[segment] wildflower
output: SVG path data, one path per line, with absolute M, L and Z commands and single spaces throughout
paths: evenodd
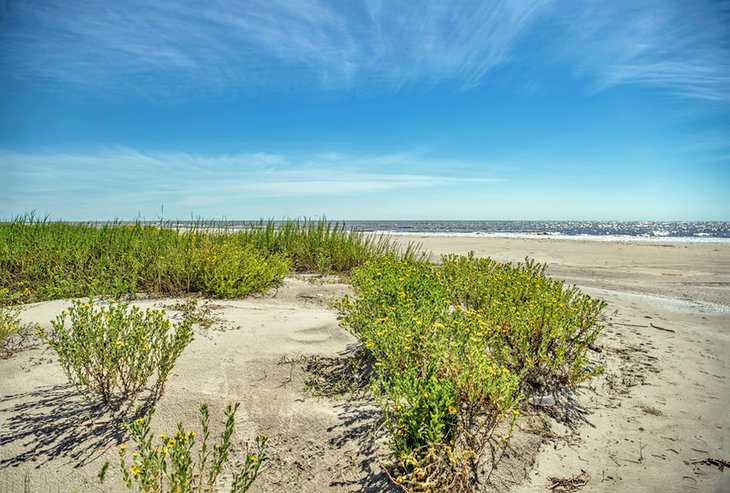
M 148 345 L 144 345 L 143 348 L 144 351 L 148 351 L 149 350 L 149 346 Z
M 168 447 L 171 447 L 175 445 L 175 440 L 171 438 L 168 441 Z
M 136 419 L 134 423 L 138 425 L 144 424 L 145 420 L 145 418 L 143 417 Z
M 162 441 L 163 440 L 166 438 L 166 434 L 164 433 L 163 433 L 159 435 L 159 437 Z
M 130 473 L 133 475 L 137 475 L 141 470 L 142 469 L 138 466 L 136 465 L 130 468 Z
M 451 405 L 448 408 L 449 415 L 450 414 L 456 414 L 456 410 L 455 406 Z
M 120 346 L 122 345 L 122 341 L 118 339 L 119 340 L 116 340 L 115 344 L 116 346 Z
M 379 367 L 381 367 L 382 366 L 382 362 L 375 362 L 374 366 Z
M 517 416 L 518 415 L 520 414 L 520 411 L 516 409 L 513 409 L 512 411 L 513 415 Z
M 35 332 L 36 335 L 38 335 L 42 334 L 42 331 L 40 329 L 36 329 Z
M 133 458 L 135 458 L 139 457 L 140 454 L 138 452 L 134 452 L 132 455 Z
M 123 451 L 126 450 L 126 444 L 121 444 L 119 448 Z
M 258 459 L 257 458 L 255 455 L 253 455 L 249 457 L 249 461 L 254 463 L 257 462 Z

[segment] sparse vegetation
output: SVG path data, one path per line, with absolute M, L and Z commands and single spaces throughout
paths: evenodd
M 196 448 L 196 434 L 192 431 L 186 431 L 182 423 L 178 423 L 177 430 L 174 434 L 160 434 L 154 438 L 151 428 L 151 419 L 154 413 L 154 408 L 145 416 L 124 425 L 136 449 L 128 452 L 126 443 L 119 447 L 119 465 L 123 480 L 128 489 L 134 489 L 146 493 L 179 492 L 183 493 L 222 491 L 219 479 L 228 462 L 236 412 L 239 406 L 228 404 L 225 411 L 226 423 L 218 442 L 211 444 L 208 407 L 205 403 L 200 406 L 201 419 L 200 446 Z M 261 467 L 268 459 L 268 436 L 257 436 L 254 450 L 245 450 L 243 463 L 237 473 L 233 473 L 228 490 L 232 493 L 245 493 L 260 474 Z M 99 474 L 100 482 L 104 483 L 109 462 L 102 466 Z
M 147 388 L 150 392 L 150 399 L 154 402 L 162 393 L 168 376 L 180 354 L 193 339 L 192 321 L 185 319 L 175 325 L 166 318 L 164 311 L 150 310 L 141 310 L 123 303 L 113 303 L 108 306 L 95 307 L 92 299 L 87 302 L 76 301 L 52 322 L 53 331 L 47 333 L 39 329 L 38 333 L 56 352 L 70 382 L 82 391 L 100 397 L 104 404 L 110 407 L 119 408 L 126 402 L 129 406 Z
M 585 354 L 602 329 L 597 319 L 606 304 L 545 275 L 545 266 L 528 260 L 514 265 L 469 256 L 445 256 L 439 265 L 429 264 L 412 244 L 401 251 L 386 238 L 358 234 L 325 220 L 261 221 L 237 231 L 197 223 L 185 229 L 138 224 L 55 224 L 28 216 L 0 226 L 0 345 L 19 329 L 15 304 L 56 298 L 90 296 L 89 302 L 77 301 L 53 322 L 53 332 L 38 332 L 55 350 L 72 384 L 101 398 L 109 407 L 129 406 L 147 388 L 153 399 L 161 394 L 172 366 L 193 337 L 192 323 L 208 324 L 212 319 L 193 299 L 174 307 L 184 312 L 183 321 L 173 325 L 160 310 L 142 311 L 122 303 L 95 307 L 93 295 L 119 296 L 145 292 L 155 295 L 199 294 L 221 298 L 236 298 L 263 291 L 280 281 L 290 270 L 348 274 L 356 294 L 337 303 L 342 325 L 363 343 L 347 357 L 337 359 L 307 358 L 308 388 L 319 396 L 369 388 L 381 404 L 395 459 L 387 474 L 405 491 L 472 491 L 479 480 L 480 460 L 487 444 L 505 444 L 525 397 L 577 384 L 601 370 L 590 365 Z M 208 407 L 201 407 L 203 435 L 197 462 L 193 460 L 194 435 L 179 425 L 177 433 L 154 447 L 147 416 L 136 420 L 126 428 L 138 447 L 129 467 L 125 447 L 119 452 L 125 485 L 144 491 L 212 491 L 227 458 L 236 406 L 226 409 L 227 425 L 220 444 L 208 450 Z M 256 477 L 265 456 L 266 437 L 258 437 L 256 452 L 247 453 L 241 472 L 234 476 L 232 491 L 245 491 Z M 499 423 L 507 423 L 505 437 L 494 436 Z

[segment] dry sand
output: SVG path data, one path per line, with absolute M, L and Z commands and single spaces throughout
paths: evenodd
M 435 254 L 474 252 L 500 260 L 516 261 L 528 256 L 550 263 L 549 273 L 608 301 L 607 326 L 592 355 L 606 366 L 605 374 L 578 388 L 568 412 L 550 409 L 549 429 L 535 432 L 540 420 L 535 412 L 525 412 L 512 446 L 492 479 L 492 489 L 526 492 L 545 491 L 552 477 L 572 477 L 585 471 L 590 478 L 584 491 L 730 491 L 730 472 L 697 461 L 709 458 L 728 460 L 730 424 L 728 370 L 730 315 L 730 244 L 623 243 L 454 237 L 410 237 Z M 340 328 L 328 303 L 349 290 L 332 278 L 290 277 L 281 288 L 264 296 L 236 301 L 213 301 L 207 306 L 217 321 L 209 330 L 199 328 L 195 341 L 183 353 L 158 404 L 154 422 L 155 431 L 171 431 L 179 420 L 196 427 L 199 403 L 207 402 L 218 431 L 226 402 L 241 402 L 234 439 L 237 450 L 257 433 L 267 433 L 271 438 L 273 460 L 251 491 L 383 491 L 388 488 L 378 462 L 388 456 L 383 435 L 377 431 L 377 408 L 365 397 L 314 398 L 307 393 L 301 359 L 312 356 L 335 357 L 351 347 L 355 339 Z M 27 477 L 33 491 L 127 491 L 115 485 L 118 430 L 70 389 L 52 351 L 38 347 L 20 352 L 0 364 L 0 492 L 22 491 Z M 46 327 L 68 302 L 56 301 L 25 306 L 23 318 Z M 99 487 L 95 475 L 106 458 L 112 461 L 106 485 Z M 139 306 L 167 306 L 176 300 L 140 300 Z

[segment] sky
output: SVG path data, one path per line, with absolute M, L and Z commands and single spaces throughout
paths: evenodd
M 573 0 L 421 1 L 220 0 L 190 1 L 0 0 L 0 219 L 30 212 L 60 220 L 313 218 L 360 219 L 730 220 L 730 1 Z

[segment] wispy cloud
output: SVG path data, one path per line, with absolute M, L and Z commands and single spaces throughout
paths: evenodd
M 558 12 L 566 33 L 552 46 L 558 55 L 572 62 L 577 69 L 595 80 L 595 89 L 599 91 L 618 85 L 634 84 L 659 87 L 679 96 L 730 103 L 730 2 L 702 0 L 655 0 L 647 2 L 608 2 L 597 0 L 589 0 Z
M 5 179 L 0 186 L 0 210 L 4 215 L 37 209 L 56 214 L 72 214 L 76 217 L 123 216 L 128 209 L 154 211 L 164 203 L 167 209 L 199 212 L 232 210 L 243 201 L 321 199 L 324 203 L 334 197 L 350 197 L 379 192 L 425 189 L 436 190 L 456 185 L 474 185 L 489 186 L 504 181 L 491 170 L 500 169 L 488 165 L 430 158 L 419 153 L 408 153 L 371 156 L 362 156 L 333 153 L 288 155 L 264 153 L 224 155 L 201 155 L 181 153 L 143 153 L 129 149 L 108 149 L 96 153 L 78 154 L 56 154 L 0 152 Z M 464 169 L 469 168 L 481 171 L 453 176 L 449 171 L 455 168 Z M 429 171 L 416 172 L 417 168 Z
M 236 91 L 301 88 L 397 90 L 415 84 L 448 84 L 464 90 L 482 84 L 497 66 L 515 64 L 514 78 L 528 71 L 528 66 L 555 61 L 588 77 L 597 92 L 626 83 L 659 88 L 680 96 L 730 102 L 730 7 L 727 2 L 704 0 L 651 0 L 647 2 L 589 0 L 578 2 L 563 0 L 497 0 L 486 2 L 451 0 L 337 2 L 324 0 L 232 0 L 84 1 L 39 0 L 32 2 L 11 2 L 0 28 L 0 68 L 6 75 L 39 83 L 67 83 L 109 91 L 137 91 L 157 97 L 199 91 Z
M 398 87 L 415 82 L 452 82 L 464 88 L 479 83 L 492 68 L 508 59 L 513 45 L 549 0 L 501 0 L 489 3 L 433 0 L 414 2 L 371 0 L 363 2 L 326 2 L 321 0 L 181 1 L 74 2 L 49 0 L 13 3 L 0 37 L 2 70 L 30 80 L 93 85 L 146 84 L 145 90 L 173 89 L 176 84 L 207 89 L 261 86 L 292 86 L 315 82 L 324 87 L 343 88 L 368 86 Z

